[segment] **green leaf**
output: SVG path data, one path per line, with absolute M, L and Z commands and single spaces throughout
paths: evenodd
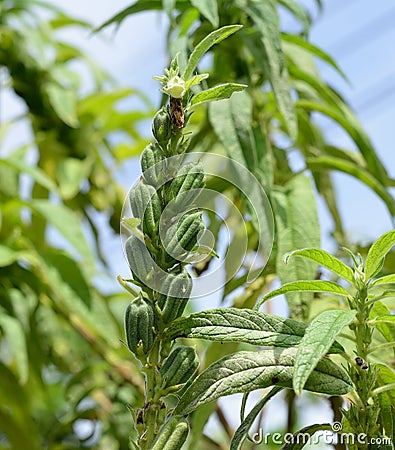
M 289 259 L 295 257 L 293 256 L 298 256 L 310 259 L 314 261 L 327 268 L 352 284 L 354 284 L 354 278 L 352 269 L 340 260 L 330 254 L 324 250 L 319 249 L 315 248 L 307 248 L 305 249 L 297 250 L 287 253 L 283 258 L 284 263 L 288 264 Z
M 306 158 L 306 164 L 308 168 L 314 171 L 323 170 L 335 170 L 343 172 L 356 178 L 369 187 L 383 200 L 392 216 L 395 216 L 395 204 L 394 200 L 382 183 L 378 180 L 367 170 L 350 161 L 328 156 L 320 156 L 322 157 L 310 158 Z
M 302 48 L 310 53 L 314 56 L 319 58 L 333 68 L 347 81 L 347 77 L 344 73 L 332 58 L 326 53 L 312 43 L 307 41 L 303 38 L 297 35 L 292 34 L 282 33 L 282 38 L 285 42 Z
M 325 430 L 333 431 L 332 424 L 313 424 L 315 425 L 310 425 L 303 428 L 294 433 L 292 438 L 290 439 L 290 443 L 287 443 L 282 446 L 281 450 L 299 450 L 303 448 L 308 442 L 306 438 L 307 435 L 312 436 L 318 431 Z
M 81 187 L 81 183 L 87 178 L 91 168 L 92 163 L 88 158 L 84 160 L 77 159 L 77 158 L 68 157 L 62 159 L 59 163 L 57 169 L 57 174 L 60 187 L 60 195 L 65 199 L 73 198 L 79 191 Z
M 242 450 L 242 445 L 244 441 L 248 434 L 248 432 L 252 426 L 255 420 L 258 416 L 268 401 L 275 395 L 284 388 L 276 386 L 270 390 L 270 392 L 263 397 L 251 410 L 247 416 L 240 425 L 235 432 L 231 441 L 230 450 Z
M 206 102 L 220 100 L 229 98 L 235 92 L 242 91 L 248 86 L 246 85 L 234 83 L 227 83 L 225 84 L 219 85 L 209 89 L 200 92 L 193 96 L 191 102 L 192 107 Z
M 383 284 L 386 284 L 395 283 L 395 274 L 390 274 L 376 279 L 371 283 L 371 287 Z
M 188 62 L 187 66 L 185 70 L 182 74 L 182 78 L 186 80 L 190 78 L 198 63 L 202 56 L 214 45 L 220 42 L 240 29 L 243 25 L 228 25 L 214 31 L 207 36 L 195 47 L 190 56 Z
M 266 301 L 272 298 L 283 294 L 301 292 L 319 292 L 326 293 L 335 294 L 347 297 L 350 295 L 343 287 L 333 282 L 328 281 L 316 280 L 301 280 L 299 281 L 287 283 L 278 289 L 274 290 L 267 294 L 259 301 L 255 307 L 257 309 Z
M 317 364 L 326 353 L 339 334 L 345 326 L 350 324 L 355 319 L 356 311 L 328 310 L 323 312 L 313 320 L 307 328 L 304 336 L 299 344 L 295 362 L 293 385 L 296 394 L 301 395 L 305 383 Z
M 218 27 L 219 22 L 218 9 L 217 0 L 191 0 L 191 4 L 199 10 L 202 15 L 208 19 L 214 28 Z
M 272 194 L 273 205 L 276 215 L 277 237 L 277 256 L 276 267 L 278 275 L 283 284 L 295 280 L 306 280 L 315 278 L 317 267 L 315 262 L 305 259 L 297 258 L 286 265 L 281 261 L 284 254 L 293 250 L 320 246 L 320 230 L 315 198 L 311 180 L 301 174 L 292 179 L 282 188 L 277 188 Z M 313 300 L 313 295 L 297 293 L 291 297 L 287 296 L 287 300 L 289 305 L 292 317 L 298 320 L 307 321 L 309 314 L 310 305 Z
M 279 0 L 279 4 L 281 4 L 293 14 L 301 23 L 303 25 L 304 33 L 307 33 L 310 27 L 311 23 L 311 19 L 307 11 L 295 0 Z
M 345 104 L 335 107 L 322 103 L 306 100 L 299 100 L 295 103 L 297 107 L 309 111 L 318 111 L 332 119 L 336 122 L 346 131 L 356 144 L 364 158 L 373 176 L 384 185 L 386 185 L 388 181 L 388 175 L 385 168 L 377 155 L 371 142 L 354 115 Z
M 66 240 L 78 251 L 84 260 L 88 263 L 88 267 L 92 270 L 95 265 L 95 259 L 90 247 L 87 242 L 81 228 L 81 222 L 77 215 L 73 211 L 62 205 L 53 203 L 45 200 L 33 200 L 25 205 L 42 216 L 61 233 Z
M 0 313 L 0 325 L 7 340 L 9 345 L 12 349 L 15 361 L 20 383 L 23 384 L 27 382 L 29 371 L 27 347 L 24 330 L 20 321 L 13 317 Z
M 385 386 L 390 385 L 395 383 L 395 372 L 387 366 L 383 364 L 374 364 L 374 368 L 378 369 L 378 377 L 377 382 L 378 386 Z M 392 404 L 395 404 L 395 389 L 390 389 L 384 392 L 391 398 Z
M 130 6 L 126 7 L 118 13 L 113 16 L 97 28 L 95 30 L 96 33 L 100 31 L 108 26 L 115 23 L 118 27 L 122 23 L 124 19 L 131 15 L 141 12 L 152 10 L 158 10 L 162 8 L 162 0 L 139 0 Z
M 263 70 L 267 75 L 272 86 L 279 110 L 284 119 L 292 140 L 296 140 L 298 131 L 296 114 L 293 102 L 291 96 L 291 88 L 281 42 L 280 25 L 275 2 L 272 0 L 268 0 L 264 2 L 257 2 L 253 1 L 244 6 L 241 2 L 240 7 L 247 12 L 257 27 L 261 34 L 261 38 L 266 54 L 266 59 L 258 47 L 248 39 L 246 43 L 258 64 L 260 64 Z
M 264 350 L 255 352 L 241 351 L 224 357 L 211 365 L 204 371 L 197 376 L 182 396 L 173 414 L 187 414 L 195 409 L 220 397 L 238 393 L 243 393 L 273 385 L 284 387 L 292 387 L 293 369 L 297 348 L 292 348 L 284 349 Z M 334 395 L 342 395 L 352 390 L 352 383 L 347 374 L 343 369 L 327 358 L 325 358 L 319 362 L 309 378 L 305 386 L 306 390 Z
M 56 113 L 63 122 L 73 128 L 78 127 L 79 123 L 77 112 L 77 99 L 76 92 L 70 89 L 66 89 L 61 86 L 54 83 L 49 83 L 46 87 L 50 102 Z
M 0 159 L 0 164 L 14 169 L 21 173 L 25 173 L 32 177 L 34 181 L 44 187 L 51 192 L 57 192 L 58 190 L 56 184 L 48 177 L 44 171 L 37 167 L 27 164 L 22 160 L 10 157 L 12 158 Z
M 395 341 L 395 316 L 391 315 L 391 313 L 388 307 L 380 301 L 376 301 L 373 305 L 369 316 L 372 321 L 373 319 L 373 325 L 381 334 L 386 340 L 388 342 Z
M 300 322 L 248 309 L 228 308 L 218 308 L 210 310 L 198 312 L 178 319 L 171 324 L 166 331 L 165 335 L 168 339 L 172 340 L 178 337 L 184 337 L 204 339 L 223 342 L 242 342 L 254 345 L 265 346 L 286 347 L 295 346 L 299 344 L 305 332 L 306 325 Z M 336 342 L 332 349 L 333 352 L 343 351 L 342 347 Z
M 380 267 L 385 256 L 391 249 L 395 243 L 395 230 L 392 230 L 382 235 L 370 248 L 365 262 L 365 270 L 366 278 L 369 279 L 373 276 Z
M 0 267 L 4 267 L 13 264 L 18 258 L 19 253 L 8 247 L 1 245 L 0 246 Z

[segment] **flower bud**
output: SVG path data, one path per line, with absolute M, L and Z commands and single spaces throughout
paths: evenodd
M 164 151 L 166 151 L 167 143 L 171 137 L 172 131 L 172 121 L 167 107 L 162 107 L 155 115 L 153 121 L 152 128 L 152 132 L 155 138 Z

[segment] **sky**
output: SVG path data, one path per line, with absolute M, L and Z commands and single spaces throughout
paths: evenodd
M 383 0 L 373 3 L 369 0 L 324 0 L 324 13 L 318 14 L 309 36 L 312 42 L 330 53 L 346 74 L 351 84 L 346 83 L 328 66 L 320 64 L 321 76 L 342 93 L 354 109 L 391 175 L 395 178 L 394 126 L 395 120 L 395 26 L 395 7 L 392 0 Z M 152 75 L 160 75 L 167 64 L 165 52 L 165 36 L 167 25 L 167 18 L 156 13 L 141 13 L 127 19 L 115 34 L 108 30 L 101 36 L 84 35 L 71 30 L 67 38 L 81 46 L 122 85 L 141 90 L 155 102 L 159 101 L 159 87 L 157 81 L 152 80 Z M 340 209 L 348 234 L 355 240 L 372 240 L 393 227 L 383 202 L 370 190 L 354 179 L 342 174 L 334 174 Z M 100 0 L 93 2 L 77 0 L 52 0 L 69 13 L 98 25 L 117 12 L 130 4 L 129 0 L 108 1 Z M 126 276 L 126 263 L 121 255 L 119 236 L 103 235 L 102 239 L 107 242 L 114 256 L 113 264 L 114 274 L 122 273 Z M 23 105 L 8 92 L 3 92 L 0 98 L 2 121 L 21 112 Z M 138 160 L 133 160 L 118 175 L 126 190 L 134 183 L 139 174 Z M 330 140 L 342 147 L 351 148 L 350 140 L 330 122 L 325 122 L 325 130 Z M 322 245 L 330 249 L 330 241 L 325 235 L 331 227 L 330 220 L 324 206 L 320 203 L 319 210 L 324 236 Z M 28 140 L 28 130 L 23 128 L 7 140 L 4 145 L 12 148 L 17 144 Z M 284 413 L 284 406 L 277 402 L 275 407 L 270 407 L 265 415 L 277 423 Z M 325 404 L 321 401 L 322 416 L 330 421 L 330 413 Z M 314 410 L 304 416 L 307 424 L 311 419 Z M 311 7 L 315 2 L 306 0 L 302 3 Z M 307 403 L 302 397 L 300 406 Z

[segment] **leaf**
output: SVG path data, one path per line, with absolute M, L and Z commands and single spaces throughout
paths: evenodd
M 326 424 L 316 424 L 307 426 L 299 430 L 295 433 L 293 435 L 290 439 L 290 443 L 287 443 L 282 446 L 281 450 L 299 450 L 303 448 L 309 442 L 306 438 L 307 434 L 310 437 L 314 435 L 317 431 L 326 430 L 333 431 L 333 425 L 324 423 Z
M 190 78 L 198 63 L 202 56 L 214 45 L 220 42 L 237 31 L 242 28 L 242 25 L 229 25 L 220 28 L 214 31 L 207 36 L 195 47 L 190 56 L 188 62 L 187 66 L 185 70 L 182 74 L 182 78 L 186 80 Z
M 308 168 L 314 171 L 323 170 L 337 170 L 353 176 L 372 189 L 385 203 L 392 216 L 395 216 L 395 203 L 393 198 L 388 192 L 383 184 L 378 180 L 367 170 L 350 161 L 342 160 L 338 158 L 327 156 L 320 156 L 322 157 L 310 158 L 306 158 L 306 164 Z
M 59 161 L 57 172 L 60 188 L 60 195 L 65 199 L 69 199 L 75 196 L 79 191 L 81 187 L 81 184 L 87 177 L 91 168 L 91 162 L 88 158 L 84 160 L 76 159 L 78 158 L 67 157 Z
M 325 52 L 310 42 L 307 41 L 303 38 L 297 35 L 292 34 L 282 33 L 282 40 L 293 45 L 300 47 L 307 51 L 313 55 L 319 58 L 325 62 L 337 71 L 343 78 L 343 79 L 347 81 L 347 77 L 341 69 L 331 57 Z
M 284 349 L 264 350 L 256 352 L 241 351 L 224 357 L 212 364 L 204 371 L 197 376 L 182 396 L 173 414 L 187 414 L 195 409 L 220 397 L 238 393 L 243 393 L 273 385 L 288 387 L 292 386 L 293 369 L 297 348 L 292 348 Z M 320 361 L 305 385 L 306 390 L 334 395 L 342 395 L 352 390 L 352 383 L 345 371 L 330 360 L 326 358 Z
M 79 123 L 77 112 L 77 99 L 76 92 L 70 89 L 66 89 L 61 86 L 54 83 L 47 83 L 46 90 L 51 104 L 56 113 L 63 122 L 73 128 L 78 127 Z
M 228 308 L 219 308 L 210 310 L 198 312 L 178 319 L 171 324 L 165 332 L 165 336 L 170 340 L 180 337 L 184 337 L 206 339 L 213 341 L 228 342 L 242 342 L 254 345 L 265 346 L 286 347 L 295 346 L 299 344 L 305 332 L 306 325 L 291 319 L 284 318 L 248 309 Z M 337 343 L 333 346 L 332 351 L 336 352 L 343 351 L 341 346 Z
M 106 21 L 104 23 L 94 30 L 96 33 L 100 31 L 108 26 L 115 23 L 118 27 L 122 23 L 124 19 L 131 15 L 141 12 L 152 10 L 157 10 L 162 8 L 162 0 L 140 0 L 129 6 L 125 8 L 116 14 Z
M 390 274 L 376 279 L 371 283 L 371 287 L 383 284 L 386 284 L 395 283 L 395 274 Z
M 29 371 L 27 347 L 24 330 L 20 321 L 13 317 L 0 313 L 0 325 L 7 340 L 9 345 L 12 349 L 14 358 L 16 363 L 17 372 L 19 376 L 19 380 L 21 384 L 25 384 L 28 378 Z
M 235 92 L 241 91 L 245 89 L 248 85 L 233 83 L 228 83 L 219 85 L 209 89 L 200 92 L 193 96 L 191 102 L 192 107 L 203 103 L 211 101 L 215 101 L 229 98 Z
M 304 336 L 299 344 L 295 362 L 293 385 L 294 390 L 297 395 L 301 395 L 305 383 L 317 364 L 326 353 L 339 334 L 345 326 L 350 324 L 355 319 L 356 311 L 328 310 L 323 312 L 313 320 L 307 328 Z
M 392 316 L 390 311 L 388 307 L 383 303 L 379 301 L 375 301 L 373 305 L 369 316 L 372 321 L 374 326 L 381 334 L 385 338 L 387 342 L 395 341 L 395 316 Z
M 42 216 L 61 233 L 66 240 L 78 251 L 84 260 L 88 263 L 88 267 L 93 268 L 95 264 L 94 256 L 86 240 L 82 230 L 80 220 L 76 214 L 71 210 L 64 206 L 59 204 L 55 204 L 45 200 L 33 200 L 26 204 L 26 205 Z
M 268 401 L 275 395 L 284 388 L 276 386 L 270 390 L 270 392 L 263 397 L 251 410 L 247 416 L 240 425 L 235 432 L 231 441 L 230 450 L 241 450 L 243 442 L 247 436 L 249 431 L 253 424 L 253 423 L 260 413 Z
M 217 0 L 191 0 L 191 4 L 199 10 L 202 15 L 208 19 L 214 28 L 218 27 L 219 22 L 218 9 Z
M 279 110 L 283 117 L 292 140 L 296 140 L 298 131 L 296 114 L 293 102 L 291 96 L 291 88 L 281 42 L 280 25 L 275 2 L 272 0 L 268 0 L 264 2 L 250 2 L 246 5 L 241 4 L 241 8 L 247 12 L 257 27 L 261 34 L 261 38 L 266 54 L 266 59 L 262 54 L 259 47 L 253 44 L 250 39 L 246 40 L 246 44 L 252 52 L 255 59 L 267 75 L 271 84 Z
M 317 263 L 304 259 L 298 258 L 286 265 L 282 261 L 283 254 L 293 250 L 320 246 L 320 230 L 317 209 L 311 180 L 303 175 L 298 175 L 289 181 L 283 188 L 279 188 L 272 193 L 272 201 L 276 215 L 277 237 L 277 258 L 276 265 L 277 273 L 282 283 L 286 283 L 295 280 L 306 280 L 315 278 L 317 267 Z M 286 296 L 292 317 L 298 320 L 307 321 L 309 314 L 310 305 L 313 299 L 313 295 L 306 294 L 302 295 L 297 293 L 291 297 Z
M 299 20 L 303 26 L 304 31 L 305 35 L 308 31 L 310 27 L 311 23 L 311 19 L 307 11 L 295 0 L 279 0 L 280 5 L 281 4 L 292 13 L 295 17 L 295 18 Z
M 391 385 L 395 383 L 395 372 L 392 370 L 387 366 L 383 364 L 375 364 L 374 367 L 379 370 L 378 371 L 378 375 L 377 382 L 378 386 L 384 386 Z M 395 389 L 390 389 L 384 392 L 391 398 L 392 404 L 395 404 Z
M 56 184 L 48 177 L 44 171 L 37 167 L 27 164 L 23 160 L 12 158 L 0 159 L 0 165 L 8 166 L 16 170 L 21 173 L 25 173 L 32 177 L 34 181 L 44 187 L 51 192 L 57 192 L 58 190 Z
M 391 249 L 395 243 L 395 230 L 392 230 L 382 235 L 379 239 L 378 238 L 370 248 L 366 258 L 365 265 L 365 274 L 367 279 L 370 279 L 376 272 L 380 267 L 385 256 Z
M 352 284 L 354 284 L 354 278 L 352 269 L 340 260 L 330 254 L 324 250 L 319 249 L 315 248 L 307 248 L 305 249 L 297 250 L 287 253 L 283 258 L 284 263 L 288 264 L 289 259 L 295 257 L 293 256 L 298 256 L 310 259 L 314 261 L 327 268 Z
M 356 144 L 364 158 L 370 170 L 372 175 L 385 186 L 388 180 L 388 175 L 385 168 L 375 152 L 374 148 L 359 122 L 345 104 L 339 105 L 336 109 L 332 106 L 317 102 L 306 100 L 299 100 L 295 103 L 297 107 L 309 111 L 317 111 L 328 116 L 336 122 L 346 131 Z M 342 107 L 341 111 L 339 111 L 339 107 Z
M 342 287 L 334 282 L 318 280 L 301 280 L 298 281 L 287 283 L 278 289 L 272 291 L 264 296 L 257 304 L 254 308 L 258 310 L 261 305 L 266 301 L 274 297 L 284 294 L 298 292 L 318 292 L 335 294 L 347 297 L 350 295 L 347 290 Z
M 0 267 L 4 267 L 12 264 L 16 261 L 17 261 L 19 253 L 8 247 L 1 245 L 0 246 Z

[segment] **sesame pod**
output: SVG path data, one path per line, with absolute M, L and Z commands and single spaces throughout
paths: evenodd
M 194 348 L 189 346 L 179 346 L 174 349 L 166 359 L 160 371 L 162 382 L 162 387 L 166 388 L 186 383 L 195 373 L 197 371 L 199 364 L 199 360 L 196 352 Z
M 137 236 L 131 235 L 127 240 L 125 244 L 125 250 L 127 259 L 131 270 L 135 278 L 143 283 L 151 276 L 155 269 L 155 263 L 150 254 L 144 242 L 140 240 Z
M 163 162 L 164 158 L 161 151 L 159 146 L 155 143 L 156 144 L 149 144 L 143 151 L 141 157 L 141 167 L 143 174 L 143 176 L 147 183 L 157 188 L 159 184 L 160 186 L 161 175 L 163 168 Z
M 199 233 L 201 231 L 205 228 L 204 222 L 201 216 L 201 212 L 187 213 L 174 225 L 170 227 L 166 235 L 165 244 L 166 253 L 174 259 L 191 250 L 196 244 Z
M 155 440 L 153 445 L 152 450 L 180 450 L 185 442 L 188 436 L 189 430 L 189 424 L 185 417 L 181 416 L 173 416 L 162 426 L 158 435 Z
M 164 293 L 159 295 L 158 304 L 162 312 L 162 319 L 164 323 L 169 323 L 182 315 L 189 299 L 193 284 L 190 276 L 185 269 L 182 273 L 175 276 L 168 276 L 162 287 Z
M 131 189 L 129 197 L 131 207 L 134 217 L 141 219 L 141 225 L 142 231 L 150 237 L 153 237 L 156 233 L 161 214 L 161 203 L 155 188 L 140 181 L 136 186 Z
M 148 353 L 152 346 L 154 338 L 154 333 L 153 329 L 155 325 L 155 313 L 153 305 L 140 295 L 128 305 L 125 315 L 125 331 L 128 347 L 135 355 L 140 356 L 145 355 Z
M 164 106 L 155 114 L 152 125 L 152 132 L 156 140 L 166 154 L 167 144 L 171 137 L 172 133 L 172 122 L 170 114 L 168 108 Z
M 192 202 L 197 196 L 199 192 L 196 190 L 203 188 L 205 184 L 205 176 L 203 167 L 201 163 L 189 163 L 181 167 L 171 184 L 168 196 L 168 203 L 172 200 L 181 201 L 185 204 Z

